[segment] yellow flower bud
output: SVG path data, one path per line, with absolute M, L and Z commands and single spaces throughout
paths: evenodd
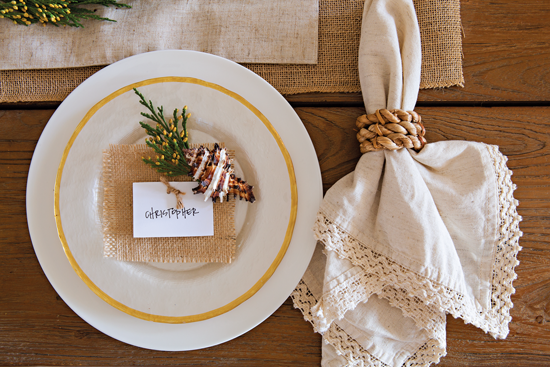
M 161 160 L 164 160 L 164 155 L 161 155 Z
M 158 162 L 154 162 L 157 164 L 155 165 L 160 165 L 160 163 Z

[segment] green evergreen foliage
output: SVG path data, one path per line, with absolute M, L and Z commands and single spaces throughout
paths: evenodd
M 113 6 L 120 8 L 132 8 L 129 5 L 117 2 L 117 0 L 20 0 L 18 1 L 14 0 L 12 1 L 0 1 L 0 18 L 5 18 L 13 21 L 14 23 L 27 26 L 35 23 L 39 23 L 43 25 L 50 24 L 57 26 L 85 27 L 80 22 L 81 20 L 88 19 L 102 20 L 115 22 L 114 20 L 96 15 L 94 11 L 80 6 L 85 5 L 101 5 L 106 7 Z
M 150 137 L 145 140 L 147 145 L 157 153 L 156 158 L 147 157 L 142 157 L 143 161 L 161 173 L 170 176 L 188 175 L 190 168 L 185 158 L 184 149 L 189 149 L 188 138 L 188 133 L 186 125 L 190 114 L 187 114 L 187 106 L 183 107 L 180 115 L 178 108 L 174 110 L 172 118 L 167 122 L 164 116 L 164 110 L 162 106 L 155 108 L 151 100 L 147 101 L 143 95 L 134 87 L 134 91 L 140 98 L 140 104 L 146 107 L 151 113 L 142 113 L 140 114 L 156 123 L 155 128 L 144 122 L 139 123 Z M 177 128 L 181 120 L 182 131 Z

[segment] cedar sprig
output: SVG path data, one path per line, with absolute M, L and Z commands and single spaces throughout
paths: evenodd
M 142 157 L 143 161 L 161 173 L 171 177 L 188 174 L 190 167 L 186 160 L 182 149 L 189 149 L 188 139 L 187 122 L 191 114 L 187 112 L 187 106 L 184 106 L 180 114 L 178 108 L 173 111 L 173 117 L 166 121 L 163 106 L 155 108 L 151 100 L 147 101 L 143 95 L 134 87 L 134 91 L 140 98 L 140 104 L 146 107 L 151 113 L 142 113 L 140 114 L 156 123 L 155 128 L 144 122 L 139 123 L 150 137 L 145 140 L 146 144 L 156 152 L 156 159 Z M 181 133 L 178 129 L 178 125 L 181 121 L 182 128 Z
M 50 24 L 57 26 L 85 27 L 79 22 L 84 19 L 89 19 L 102 20 L 115 22 L 117 21 L 96 15 L 94 10 L 79 7 L 82 5 L 101 5 L 106 7 L 113 6 L 120 8 L 131 8 L 130 5 L 119 3 L 115 0 L 20 0 L 18 1 L 15 0 L 11 1 L 0 1 L 0 18 L 6 18 L 12 20 L 14 24 L 19 24 L 27 26 L 35 23 L 39 23 L 43 25 Z

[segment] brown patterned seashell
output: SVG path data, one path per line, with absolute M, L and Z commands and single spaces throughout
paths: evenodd
M 219 198 L 222 203 L 225 198 L 229 199 L 229 195 L 233 195 L 234 198 L 238 197 L 252 203 L 256 200 L 252 191 L 253 187 L 233 174 L 232 160 L 228 155 L 226 149 L 216 144 L 212 151 L 202 146 L 198 148 L 183 150 L 187 162 L 191 168 L 189 175 L 193 177 L 199 184 L 193 191 L 195 193 L 201 193 L 205 194 L 205 200 L 210 196 L 214 202 Z

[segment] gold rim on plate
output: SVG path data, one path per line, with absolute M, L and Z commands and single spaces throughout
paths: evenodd
M 205 320 L 221 315 L 233 309 L 251 297 L 265 284 L 275 271 L 284 257 L 291 240 L 297 215 L 298 195 L 295 174 L 291 158 L 280 136 L 266 117 L 254 106 L 241 96 L 217 84 L 190 77 L 162 77 L 149 79 L 126 86 L 114 92 L 100 101 L 92 107 L 77 126 L 65 148 L 57 173 L 54 191 L 54 208 L 57 231 L 65 253 L 72 267 L 77 274 L 93 292 L 110 305 L 132 316 L 149 321 L 165 323 L 187 323 Z M 291 192 L 291 202 L 290 217 L 283 243 L 276 257 L 262 277 L 245 293 L 223 306 L 203 313 L 185 316 L 165 316 L 146 313 L 127 306 L 110 297 L 96 285 L 92 281 L 81 268 L 73 256 L 65 237 L 61 220 L 59 204 L 60 186 L 64 166 L 72 145 L 85 125 L 96 112 L 106 104 L 117 97 L 135 88 L 143 86 L 166 82 L 175 82 L 196 84 L 217 90 L 235 99 L 246 107 L 263 122 L 277 143 L 286 163 L 289 176 Z

